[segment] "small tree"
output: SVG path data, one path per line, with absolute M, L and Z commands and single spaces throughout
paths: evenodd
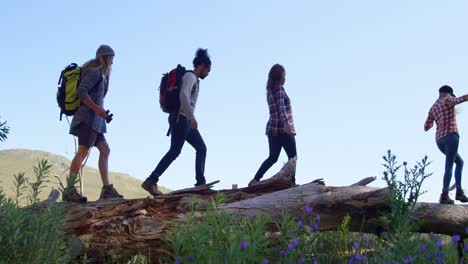
M 6 121 L 2 122 L 0 120 L 0 141 L 4 142 L 7 138 L 7 134 L 9 133 L 10 129 L 7 125 L 7 122 Z

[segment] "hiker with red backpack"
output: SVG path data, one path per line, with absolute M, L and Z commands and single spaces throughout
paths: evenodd
M 446 157 L 445 168 L 442 193 L 439 200 L 440 204 L 454 204 L 454 202 L 449 196 L 449 187 L 452 176 L 454 162 L 455 164 L 455 178 L 456 192 L 455 199 L 463 203 L 468 202 L 468 197 L 465 196 L 461 186 L 462 171 L 464 162 L 458 153 L 459 137 L 456 120 L 456 113 L 455 106 L 468 100 L 468 94 L 457 98 L 454 94 L 452 88 L 446 84 L 439 89 L 439 97 L 430 109 L 424 125 L 424 130 L 427 131 L 432 128 L 434 122 L 435 120 L 437 126 L 436 131 L 436 142 L 439 149 Z
M 206 49 L 198 49 L 193 60 L 194 71 L 187 71 L 180 65 L 175 69 L 163 76 L 160 87 L 160 103 L 163 111 L 169 113 L 169 132 L 171 136 L 171 140 L 170 149 L 160 161 L 155 169 L 141 186 L 153 196 L 162 194 L 157 188 L 158 180 L 170 165 L 179 155 L 185 142 L 193 146 L 196 151 L 196 181 L 195 186 L 205 185 L 206 181 L 204 173 L 205 169 L 205 162 L 207 149 L 203 139 L 198 129 L 198 123 L 194 114 L 199 92 L 199 79 L 203 79 L 207 77 L 211 69 L 211 60 Z
M 91 148 L 96 146 L 100 152 L 99 161 L 99 169 L 103 185 L 99 199 L 120 198 L 124 198 L 115 189 L 109 180 L 108 173 L 108 160 L 110 151 L 109 146 L 104 136 L 106 132 L 106 122 L 112 121 L 112 114 L 104 109 L 104 98 L 108 91 L 110 74 L 115 54 L 112 48 L 106 45 L 102 45 L 97 49 L 95 58 L 87 62 L 82 66 L 78 84 L 76 88 L 76 93 L 80 103 L 78 104 L 73 116 L 69 133 L 77 137 L 79 146 L 76 154 L 71 163 L 69 177 L 74 178 L 78 174 L 83 162 L 88 155 Z M 85 203 L 87 198 L 79 194 L 74 186 L 67 186 L 63 194 L 64 201 Z
M 266 88 L 267 92 L 267 101 L 269 108 L 270 117 L 266 127 L 266 134 L 268 138 L 269 146 L 269 156 L 262 164 L 255 175 L 253 179 L 249 182 L 248 186 L 253 186 L 259 183 L 260 180 L 269 168 L 271 168 L 278 159 L 282 148 L 284 148 L 289 159 L 297 157 L 295 137 L 295 132 L 292 112 L 291 103 L 289 98 L 283 86 L 286 79 L 286 73 L 284 68 L 281 64 L 276 64 L 270 69 Z M 295 182 L 294 177 L 292 182 Z

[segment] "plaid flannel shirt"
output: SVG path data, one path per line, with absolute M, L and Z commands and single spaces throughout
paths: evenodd
M 457 98 L 449 96 L 445 97 L 440 97 L 433 105 L 430 109 L 424 127 L 426 131 L 432 128 L 434 120 L 436 123 L 436 141 L 447 135 L 451 133 L 458 133 L 455 110 L 454 106 L 468 100 L 468 94 Z
M 293 117 L 290 99 L 286 93 L 284 87 L 280 86 L 272 89 L 267 89 L 267 100 L 269 108 L 270 116 L 269 120 L 266 126 L 266 135 L 272 136 L 276 136 L 285 131 L 284 124 L 287 121 L 291 129 L 290 133 L 295 135 L 295 130 L 294 126 Z

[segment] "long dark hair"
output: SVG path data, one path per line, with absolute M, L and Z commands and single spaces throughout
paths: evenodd
M 204 65 L 206 67 L 211 67 L 211 60 L 209 55 L 207 49 L 204 49 L 200 48 L 196 51 L 196 55 L 194 59 L 193 60 L 193 64 L 194 68 L 195 68 L 200 65 Z
M 282 65 L 278 64 L 274 64 L 276 65 L 273 65 L 269 72 L 268 77 L 267 86 L 267 90 L 271 90 L 275 87 L 279 85 L 282 85 L 283 77 L 284 72 L 285 74 L 285 69 Z

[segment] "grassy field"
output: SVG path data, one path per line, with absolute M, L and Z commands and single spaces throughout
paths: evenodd
M 11 197 L 13 193 L 12 191 L 15 173 L 24 172 L 27 178 L 32 179 L 34 175 L 33 167 L 42 159 L 46 159 L 53 165 L 52 174 L 59 176 L 64 184 L 70 162 L 67 158 L 47 152 L 34 150 L 20 149 L 12 149 L 10 150 L 0 150 L 0 183 L 6 195 Z M 110 179 L 117 190 L 127 198 L 145 198 L 149 194 L 140 187 L 141 180 L 134 178 L 127 174 L 115 172 L 110 172 Z M 99 198 L 102 184 L 98 169 L 85 167 L 84 172 L 84 191 L 89 200 L 95 200 Z M 40 197 L 41 200 L 47 196 L 51 187 L 58 188 L 58 180 L 54 177 L 50 177 L 51 182 L 47 184 L 47 188 L 43 192 Z M 168 189 L 163 188 L 162 192 L 168 192 Z

